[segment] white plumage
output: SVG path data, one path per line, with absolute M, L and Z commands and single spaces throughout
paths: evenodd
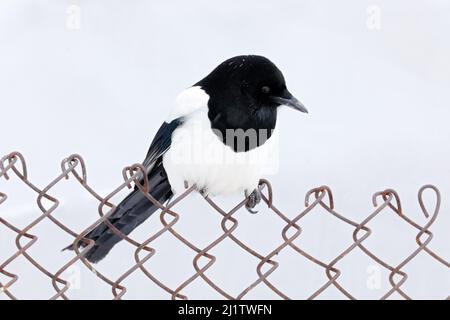
M 205 191 L 208 195 L 229 194 L 248 191 L 250 193 L 258 186 L 258 182 L 261 177 L 270 166 L 275 152 L 275 143 L 277 139 L 276 130 L 268 141 L 261 146 L 246 152 L 235 152 L 221 141 L 211 129 L 211 123 L 208 117 L 208 109 L 207 104 L 210 97 L 199 87 L 192 87 L 180 93 L 168 122 L 179 117 L 184 117 L 184 122 L 173 132 L 172 137 L 171 148 L 163 155 L 163 163 L 172 189 L 175 194 L 180 193 L 185 189 L 185 181 L 191 186 L 195 184 L 199 190 Z

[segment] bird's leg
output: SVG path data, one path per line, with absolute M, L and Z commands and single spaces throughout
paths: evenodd
M 245 190 L 245 195 L 247 199 L 245 206 L 248 211 L 253 214 L 255 214 L 259 212 L 255 210 L 252 210 L 256 205 L 260 203 L 261 199 L 261 194 L 259 190 L 260 189 L 254 189 L 252 193 L 250 194 L 249 195 L 247 190 Z

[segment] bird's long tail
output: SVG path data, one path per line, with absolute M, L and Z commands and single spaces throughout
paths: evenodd
M 127 236 L 130 233 L 141 224 L 158 209 L 139 189 L 135 188 L 117 207 L 108 219 L 111 224 Z M 103 222 L 84 237 L 95 241 L 94 246 L 86 253 L 85 258 L 92 263 L 96 263 L 103 259 L 116 244 L 123 239 L 114 233 L 113 230 Z M 150 194 L 162 204 L 172 196 L 171 187 L 167 178 L 167 175 L 161 163 L 152 173 L 149 182 L 149 186 Z M 72 250 L 74 245 L 70 245 L 64 249 Z M 80 246 L 86 246 L 81 242 L 79 242 Z

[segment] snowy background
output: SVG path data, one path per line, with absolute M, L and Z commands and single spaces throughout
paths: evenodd
M 269 57 L 284 72 L 289 88 L 311 110 L 307 116 L 285 110 L 279 116 L 280 138 L 279 171 L 271 179 L 275 192 L 275 205 L 292 218 L 303 208 L 303 196 L 309 189 L 325 184 L 331 187 L 334 193 L 337 211 L 360 223 L 373 209 L 371 195 L 388 187 L 399 191 L 407 215 L 422 225 L 426 222 L 417 204 L 417 189 L 424 184 L 431 183 L 439 187 L 443 195 L 442 211 L 432 230 L 434 237 L 429 247 L 450 261 L 450 125 L 450 18 L 450 4 L 447 0 L 417 1 L 315 0 L 251 1 L 49 0 L 1 0 L 0 5 L 0 156 L 17 149 L 26 156 L 31 181 L 42 188 L 60 173 L 60 161 L 72 153 L 80 153 L 87 162 L 89 184 L 104 196 L 122 182 L 121 171 L 125 166 L 142 161 L 153 136 L 168 113 L 177 94 L 203 77 L 221 61 L 238 54 L 260 54 Z M 352 228 L 321 212 L 316 212 L 301 222 L 304 233 L 295 241 L 300 247 L 325 261 L 330 261 L 352 243 Z M 387 210 L 369 225 L 374 233 L 365 244 L 393 265 L 400 262 L 417 247 L 414 240 L 417 231 Z M 289 248 L 275 258 L 281 266 L 269 279 L 292 298 L 306 298 L 327 281 L 323 269 L 312 264 Z M 257 260 L 228 241 L 211 252 L 219 259 L 206 274 L 232 294 L 237 294 L 256 279 Z M 356 250 L 338 264 L 342 285 L 358 298 L 380 298 L 389 288 L 387 269 L 377 269 L 368 257 Z M 402 288 L 414 298 L 446 298 L 450 293 L 450 270 L 422 252 L 404 270 L 410 276 Z M 192 262 L 194 253 L 169 236 L 154 243 L 157 253 L 147 264 L 150 270 L 174 289 L 194 273 Z M 97 202 L 87 195 L 74 179 L 55 186 L 50 193 L 62 201 L 54 215 L 75 230 L 82 231 L 98 218 Z M 204 247 L 221 234 L 219 214 L 212 211 L 199 196 L 192 196 L 180 206 L 181 218 L 175 228 L 200 247 Z M 281 243 L 282 222 L 261 205 L 259 215 L 238 212 L 239 226 L 235 233 L 265 255 Z M 54 272 L 73 256 L 59 250 L 73 239 L 47 220 L 30 231 L 41 239 L 27 252 Z M 11 181 L 0 180 L 0 190 L 10 197 L 0 207 L 0 215 L 21 228 L 40 215 L 34 195 L 14 177 Z M 50 281 L 21 257 L 7 267 L 21 278 L 10 290 L 20 298 L 45 298 L 55 294 Z M 72 298 L 111 298 L 110 289 L 80 265 L 69 277 L 77 277 L 77 284 L 67 295 Z M 129 244 L 121 243 L 97 268 L 115 280 L 131 265 L 133 250 Z M 166 298 L 170 296 L 137 271 L 123 282 L 128 290 L 124 298 Z M 14 234 L 0 224 L 0 261 L 4 261 L 15 251 Z M 221 298 L 199 279 L 181 292 L 192 298 Z M 155 215 L 134 233 L 133 237 L 142 240 L 159 228 L 159 215 Z M 277 298 L 268 288 L 261 284 L 246 298 Z M 330 288 L 320 298 L 344 298 L 336 289 Z M 240 198 L 216 199 L 230 209 Z

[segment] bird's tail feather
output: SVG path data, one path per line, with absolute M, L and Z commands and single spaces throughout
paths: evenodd
M 112 214 L 108 219 L 110 223 L 124 234 L 127 235 L 141 224 L 158 209 L 139 189 L 135 189 L 120 203 Z M 85 258 L 92 263 L 96 263 L 103 259 L 116 244 L 123 239 L 114 232 L 107 224 L 102 223 L 84 237 L 95 241 L 94 246 L 86 253 Z M 153 197 L 162 204 L 172 196 L 171 187 L 169 183 L 164 169 L 161 165 L 152 176 L 149 182 L 150 192 Z M 73 244 L 63 249 L 73 249 Z M 83 242 L 79 242 L 79 246 L 85 246 Z

